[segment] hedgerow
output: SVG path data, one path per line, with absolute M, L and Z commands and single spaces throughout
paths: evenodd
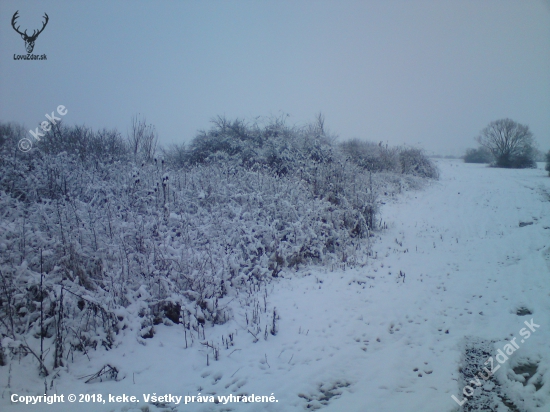
M 39 372 L 45 376 L 79 356 L 92 356 L 90 350 L 109 349 L 118 344 L 121 331 L 134 333 L 140 342 L 153 337 L 158 323 L 180 324 L 193 340 L 205 335 L 203 329 L 232 319 L 231 301 L 237 296 L 255 296 L 260 287 L 278 277 L 287 276 L 306 265 L 359 265 L 368 257 L 371 232 L 378 229 L 380 196 L 388 197 L 419 184 L 418 176 L 435 176 L 434 165 L 426 162 L 418 151 L 401 149 L 389 156 L 394 163 L 387 169 L 373 170 L 356 160 L 351 161 L 324 129 L 322 122 L 302 128 L 288 127 L 279 118 L 260 125 L 218 118 L 211 130 L 199 133 L 186 151 L 182 145 L 164 151 L 164 157 L 154 157 L 152 150 L 132 149 L 116 131 L 93 132 L 90 128 L 60 126 L 47 133 L 38 147 L 25 154 L 17 150 L 17 141 L 26 131 L 14 124 L 3 124 L 0 151 L 0 366 L 19 354 L 35 358 Z

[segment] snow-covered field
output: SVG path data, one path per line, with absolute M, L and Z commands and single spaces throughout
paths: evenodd
M 236 296 L 231 305 L 235 318 L 225 324 L 205 328 L 204 338 L 186 341 L 183 327 L 158 325 L 155 337 L 138 343 L 135 331 L 129 331 L 115 350 L 88 352 L 90 359 L 76 359 L 54 381 L 48 393 L 64 394 L 65 403 L 27 405 L 9 402 L 11 395 L 40 395 L 45 387 L 30 356 L 0 369 L 0 410 L 51 411 L 299 411 L 320 408 L 325 411 L 397 411 L 448 412 L 460 410 L 456 401 L 464 400 L 463 389 L 467 383 L 458 369 L 464 364 L 465 347 L 478 340 L 493 341 L 494 358 L 500 349 L 511 353 L 502 364 L 493 359 L 499 389 L 519 411 L 550 411 L 550 180 L 540 164 L 537 170 L 504 170 L 440 159 L 441 179 L 420 191 L 412 191 L 382 206 L 382 216 L 388 228 L 377 233 L 373 242 L 373 258 L 362 268 L 312 268 L 306 271 L 285 274 L 254 296 Z M 243 404 L 234 402 L 196 402 L 199 395 L 209 400 L 231 395 L 272 396 L 277 402 Z M 118 380 L 84 382 L 107 363 L 119 370 Z M 175 402 L 146 403 L 143 396 L 195 396 L 195 403 Z M 101 394 L 106 403 L 68 403 L 68 394 Z M 135 396 L 140 403 L 109 403 L 108 394 Z M 463 406 L 475 405 L 479 390 Z M 485 385 L 485 398 L 491 393 L 492 380 Z M 535 323 L 528 339 L 525 332 L 530 321 Z M 275 309 L 275 336 L 271 333 Z M 516 346 L 504 346 L 515 337 Z

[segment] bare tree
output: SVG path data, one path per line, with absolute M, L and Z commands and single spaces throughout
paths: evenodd
M 132 153 L 136 159 L 141 155 L 145 161 L 150 161 L 153 159 L 156 152 L 158 137 L 156 130 L 154 126 L 146 123 L 145 117 L 140 117 L 140 114 L 132 117 L 131 129 L 128 136 L 129 145 Z
M 515 168 L 523 168 L 536 166 L 534 159 L 534 143 L 533 136 L 528 126 L 517 123 L 509 118 L 494 121 L 481 131 L 480 135 L 476 139 L 480 145 L 486 148 L 493 154 L 496 167 Z
M 325 126 L 324 128 L 325 120 L 325 116 L 321 113 L 323 112 L 320 112 L 316 114 L 315 119 L 315 125 L 318 131 L 318 132 L 321 136 L 325 135 Z

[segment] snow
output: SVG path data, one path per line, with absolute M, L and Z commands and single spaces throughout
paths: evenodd
M 188 396 L 273 395 L 278 402 L 242 404 L 193 403 L 161 406 L 148 405 L 149 411 L 299 411 L 320 408 L 325 411 L 396 411 L 451 412 L 460 410 L 452 395 L 462 401 L 465 382 L 459 371 L 467 343 L 475 339 L 494 342 L 494 354 L 515 336 L 519 347 L 501 367 L 495 376 L 510 400 L 522 411 L 550 411 L 550 180 L 539 163 L 539 169 L 504 170 L 453 160 L 439 160 L 441 179 L 420 191 L 409 191 L 398 198 L 387 199 L 381 213 L 388 228 L 376 233 L 372 243 L 373 256 L 363 268 L 328 267 L 284 273 L 255 296 L 240 294 L 228 298 L 223 304 L 233 312 L 233 319 L 222 325 L 206 326 L 200 339 L 188 337 L 182 325 L 156 325 L 153 339 L 137 339 L 135 330 L 122 331 L 121 343 L 111 351 L 97 350 L 75 360 L 53 380 L 47 394 L 72 394 L 135 395 L 140 403 L 67 403 L 24 405 L 10 403 L 10 395 L 43 395 L 44 380 L 36 376 L 36 361 L 29 355 L 0 368 L 0 411 L 146 411 L 143 394 Z M 117 380 L 84 382 L 108 363 L 119 370 Z M 529 362 L 537 364 L 538 391 L 533 378 L 528 383 L 512 369 Z M 531 320 L 540 327 L 520 344 L 520 330 Z M 528 309 L 532 314 L 518 316 L 520 308 Z M 271 333 L 275 309 L 275 336 Z M 218 361 L 212 347 L 220 349 Z M 475 405 L 475 396 L 465 404 Z

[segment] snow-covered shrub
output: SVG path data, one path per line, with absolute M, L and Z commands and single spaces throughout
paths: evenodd
M 426 155 L 421 149 L 413 148 L 401 148 L 399 152 L 399 157 L 402 173 L 427 178 L 437 179 L 440 175 L 436 166 Z
M 0 123 L 0 148 L 5 151 L 13 150 L 17 149 L 17 145 L 20 139 L 26 137 L 26 133 L 28 133 L 24 127 L 16 123 L 9 122 L 7 123 Z M 18 153 L 14 153 L 15 156 Z
M 155 161 L 166 162 L 166 165 L 174 169 L 179 169 L 183 168 L 190 163 L 189 160 L 189 152 L 186 150 L 185 143 L 179 144 L 172 144 L 165 148 L 161 147 L 160 150 L 161 154 L 160 159 L 158 157 Z
M 511 158 L 499 157 L 494 165 L 498 167 L 521 168 L 536 168 L 537 166 L 535 159 L 534 149 L 531 147 L 527 147 L 521 153 L 517 154 Z
M 477 148 L 471 148 L 467 149 L 464 158 L 464 163 L 491 163 L 493 160 L 493 156 L 487 148 L 483 147 Z
M 344 224 L 354 236 L 365 237 L 369 229 L 374 228 L 377 211 L 377 195 L 368 185 L 370 180 L 361 168 L 349 163 L 334 142 L 334 137 L 325 132 L 322 117 L 316 123 L 301 128 L 287 126 L 282 118 L 272 118 L 263 124 L 259 123 L 248 124 L 238 119 L 232 122 L 222 117 L 213 120 L 213 128 L 207 132 L 201 131 L 191 144 L 189 154 L 190 164 L 230 164 L 234 167 L 243 167 L 249 170 L 262 170 L 267 174 L 274 173 L 280 177 L 292 175 L 291 179 L 305 184 L 305 189 L 319 199 L 325 200 L 347 211 Z
M 117 131 L 104 129 L 94 132 L 91 128 L 84 126 L 67 126 L 59 122 L 55 125 L 53 125 L 50 131 L 46 132 L 37 145 L 45 154 L 57 154 L 63 152 L 77 156 L 82 161 L 100 161 L 105 162 L 119 160 L 123 159 L 128 153 L 128 145 Z
M 189 163 L 194 164 L 200 164 L 218 160 L 231 161 L 236 164 L 248 167 L 258 166 L 268 166 L 271 170 L 280 175 L 292 172 L 309 163 L 326 163 L 332 161 L 334 148 L 331 142 L 332 138 L 316 128 L 307 126 L 302 128 L 287 126 L 282 118 L 272 118 L 263 123 L 248 124 L 244 121 L 239 119 L 231 121 L 223 117 L 218 117 L 212 121 L 213 127 L 208 131 L 202 131 L 195 137 L 190 146 L 189 155 Z
M 388 171 L 393 172 L 400 172 L 399 154 L 397 148 L 390 148 L 386 145 L 366 141 L 362 141 L 358 139 L 351 139 L 340 144 L 340 148 L 347 157 L 359 166 L 369 171 L 376 172 Z
M 422 150 L 414 148 L 391 148 L 381 142 L 377 144 L 372 142 L 364 141 L 357 139 L 351 139 L 340 144 L 339 147 L 344 156 L 362 169 L 372 172 L 393 172 L 429 178 L 438 178 L 438 171 L 435 165 L 425 154 Z
M 549 177 L 550 175 L 550 149 L 546 154 L 546 161 L 545 170 L 549 172 Z

